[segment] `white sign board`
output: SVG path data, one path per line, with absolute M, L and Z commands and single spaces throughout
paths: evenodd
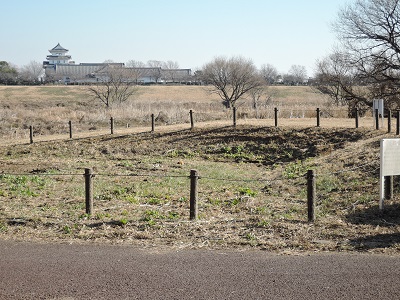
M 387 176 L 400 175 L 400 138 L 393 138 L 391 139 L 382 139 L 380 145 L 380 199 L 379 206 L 381 210 L 383 208 L 384 194 L 384 177 Z
M 384 104 L 383 99 L 374 99 L 373 102 L 373 116 L 375 117 L 376 108 L 378 110 L 378 114 L 381 116 L 385 115 L 384 114 Z

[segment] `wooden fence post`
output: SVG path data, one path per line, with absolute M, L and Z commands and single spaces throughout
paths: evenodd
M 29 127 L 30 131 L 30 144 L 33 144 L 33 126 L 31 126 Z
M 274 111 L 274 121 L 275 119 L 274 124 L 276 128 L 278 125 L 278 110 L 275 106 Z
M 114 134 L 114 120 L 112 116 L 110 119 L 111 134 Z
M 359 112 L 358 108 L 355 108 L 355 124 L 356 128 L 359 128 Z
M 236 127 L 236 107 L 233 107 L 233 126 Z
M 197 205 L 198 190 L 197 185 L 199 176 L 197 170 L 192 169 L 190 172 L 190 220 L 196 220 L 198 217 L 198 203 Z
M 69 134 L 71 140 L 72 138 L 72 121 L 69 121 Z
M 92 214 L 93 208 L 93 189 L 92 180 L 93 176 L 92 169 L 88 168 L 85 168 L 85 175 L 84 173 L 85 179 L 85 192 L 86 214 Z
M 155 130 L 155 118 L 154 114 L 151 114 L 151 132 L 154 132 Z
M 392 113 L 390 109 L 388 111 L 388 133 L 391 133 L 391 113 Z
M 315 213 L 314 215 L 315 209 L 316 188 L 315 170 L 308 170 L 307 175 L 307 194 L 308 214 L 308 221 L 310 222 L 314 222 L 315 218 Z
M 320 127 L 320 108 L 318 108 L 316 109 L 317 115 L 317 127 Z
M 191 109 L 189 113 L 190 115 L 191 130 L 192 129 L 194 128 L 193 111 Z

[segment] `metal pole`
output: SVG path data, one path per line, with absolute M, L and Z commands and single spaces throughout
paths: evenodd
M 388 111 L 388 133 L 391 133 L 391 115 L 392 113 L 390 109 Z
M 114 120 L 112 116 L 110 119 L 111 134 L 114 134 Z
M 379 116 L 378 109 L 375 109 L 375 126 L 376 130 L 379 130 Z
M 393 176 L 385 176 L 384 179 L 384 188 L 385 198 L 386 200 L 390 200 L 393 199 Z
M 275 106 L 274 111 L 274 115 L 275 123 L 275 127 L 279 126 L 278 125 L 278 110 Z
M 318 108 L 316 109 L 317 115 L 317 127 L 320 127 L 320 109 Z
M 152 126 L 151 124 L 152 127 L 151 132 L 154 132 L 155 130 L 155 118 L 154 114 L 151 114 L 151 120 Z

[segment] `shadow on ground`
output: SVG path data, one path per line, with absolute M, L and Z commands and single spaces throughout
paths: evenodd
M 382 212 L 377 205 L 364 210 L 357 210 L 351 213 L 347 217 L 347 221 L 357 225 L 370 225 L 395 229 L 400 225 L 400 204 L 390 204 L 392 205 L 387 205 Z M 394 246 L 396 244 L 400 244 L 400 232 L 391 232 L 391 233 L 371 235 L 364 236 L 352 239 L 348 242 L 355 248 L 361 250 L 366 250 L 380 248 L 386 248 Z

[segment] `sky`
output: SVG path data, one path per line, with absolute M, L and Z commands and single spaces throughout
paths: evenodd
M 180 68 L 200 69 L 203 65 L 220 56 L 228 57 L 241 56 L 252 61 L 258 67 L 264 64 L 271 64 L 281 73 L 287 73 L 292 65 L 305 66 L 310 77 L 313 73 L 316 61 L 329 54 L 338 41 L 332 27 L 338 13 L 350 0 L 168 0 L 68 0 L 62 1 L 0 0 L 0 61 L 6 61 L 18 66 L 26 65 L 31 61 L 41 62 L 45 60 L 49 50 L 59 43 L 67 49 L 76 63 L 104 62 L 106 60 L 125 63 L 131 60 L 146 62 L 152 60 L 177 62 Z

